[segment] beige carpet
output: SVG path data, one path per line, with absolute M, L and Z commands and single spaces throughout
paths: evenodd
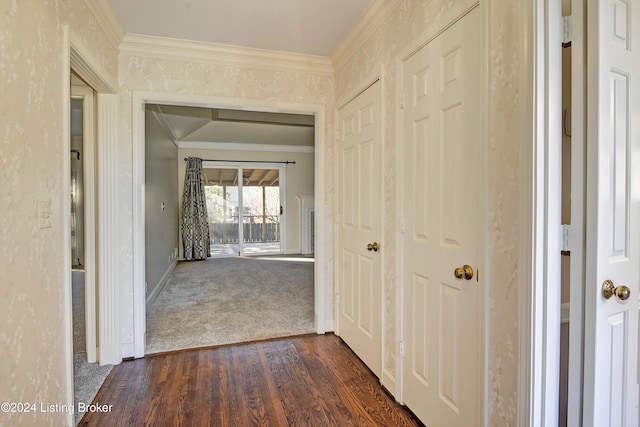
M 146 353 L 150 354 L 181 349 L 219 345 L 311 333 L 315 331 L 313 319 L 313 260 L 284 257 L 269 257 L 247 258 L 221 258 L 179 263 L 163 290 L 147 311 Z

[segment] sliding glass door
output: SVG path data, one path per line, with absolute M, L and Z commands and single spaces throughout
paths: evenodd
M 239 243 L 240 239 L 239 214 L 241 210 L 239 202 L 238 172 L 237 168 L 203 168 L 203 176 L 207 201 L 207 207 L 211 240 L 212 257 L 229 256 L 239 255 L 240 251 Z
M 257 165 L 250 167 L 229 165 L 219 166 L 208 165 L 205 161 L 203 165 L 203 175 L 207 200 L 211 234 L 212 257 L 275 254 L 282 253 L 282 234 L 283 204 L 281 200 L 281 177 L 283 172 L 282 168 L 262 167 Z

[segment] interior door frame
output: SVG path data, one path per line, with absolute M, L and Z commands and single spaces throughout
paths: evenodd
M 561 109 L 562 77 L 562 14 L 560 2 L 549 0 L 527 0 L 520 12 L 521 39 L 523 44 L 521 86 L 524 90 L 522 127 L 524 144 L 520 167 L 522 224 L 519 327 L 520 327 L 518 425 L 540 426 L 557 425 L 559 404 L 561 304 L 561 266 L 560 253 L 561 249 L 562 153 L 562 113 Z
M 584 20 L 586 11 L 584 1 L 571 0 L 572 33 L 571 38 L 571 139 L 571 224 L 569 228 L 570 254 L 570 293 L 569 316 L 569 355 L 567 410 L 567 426 L 581 426 L 583 418 L 583 391 L 584 325 L 583 318 L 584 314 L 585 244 L 585 219 L 586 208 L 585 203 L 586 171 L 586 131 L 585 127 L 586 107 L 586 71 L 584 67 L 586 54 L 586 45 Z
M 325 178 L 326 160 L 326 128 L 326 104 L 294 103 L 269 100 L 233 98 L 147 91 L 132 91 L 133 194 L 133 312 L 134 326 L 132 351 L 123 352 L 126 357 L 144 358 L 145 352 L 146 312 L 145 295 L 145 237 L 144 233 L 145 139 L 145 104 L 158 104 L 214 108 L 238 109 L 252 111 L 315 115 L 314 140 L 314 175 L 315 235 L 319 237 L 315 242 L 314 284 L 314 318 L 316 333 L 321 334 L 333 330 L 333 318 L 327 313 L 333 313 L 332 284 L 327 282 L 327 271 L 332 271 L 327 263 L 330 259 L 324 239 L 328 226 L 326 215 L 326 182 Z
M 95 190 L 96 186 L 95 147 L 95 111 L 94 90 L 88 86 L 71 86 L 71 99 L 81 99 L 83 104 L 83 136 L 83 149 L 81 154 L 83 159 L 83 171 L 84 231 L 83 235 L 84 241 L 84 278 L 85 300 L 85 321 L 86 341 L 87 363 L 94 363 L 98 361 L 97 339 L 96 292 L 96 235 L 96 198 Z
M 70 174 L 70 113 L 69 102 L 71 95 L 70 81 L 72 68 L 95 92 L 96 100 L 96 164 L 99 178 L 96 188 L 96 201 L 99 201 L 96 220 L 97 233 L 103 236 L 97 244 L 96 267 L 100 267 L 97 271 L 100 316 L 98 325 L 99 329 L 100 364 L 117 364 L 122 360 L 119 324 L 118 294 L 120 282 L 117 278 L 119 270 L 117 259 L 119 253 L 117 221 L 113 218 L 119 214 L 117 199 L 117 173 L 111 166 L 116 165 L 118 140 L 117 136 L 120 123 L 116 105 L 118 88 L 117 77 L 107 72 L 81 38 L 67 25 L 63 25 L 62 81 L 60 81 L 63 105 L 61 106 L 62 168 L 62 206 L 70 206 Z M 66 382 L 64 386 L 66 395 L 73 399 L 74 392 L 73 343 L 71 285 L 71 209 L 62 209 L 63 215 L 63 264 L 70 267 L 63 269 L 64 305 L 63 309 L 66 369 Z M 67 421 L 70 426 L 73 422 L 73 413 L 67 413 Z
M 280 216 L 279 228 L 280 242 L 280 250 L 276 254 L 281 254 L 285 253 L 286 243 L 286 218 L 287 211 L 286 188 L 286 169 L 284 165 L 279 165 L 267 162 L 263 163 L 257 162 L 251 162 L 251 169 L 263 169 L 278 170 L 279 178 L 280 205 L 283 213 Z M 219 161 L 214 162 L 203 160 L 203 169 L 207 168 L 236 169 L 238 178 L 242 176 L 242 170 L 250 168 L 243 166 L 246 163 Z M 243 222 L 239 220 L 239 228 L 238 232 L 239 238 L 239 256 L 244 256 L 244 241 Z M 239 206 L 244 208 L 243 191 L 244 186 L 241 179 L 238 179 Z

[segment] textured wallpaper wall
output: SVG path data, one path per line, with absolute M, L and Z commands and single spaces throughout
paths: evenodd
M 489 364 L 489 426 L 508 426 L 517 424 L 518 350 L 518 283 L 520 235 L 519 186 L 519 154 L 527 141 L 521 141 L 521 58 L 522 28 L 518 27 L 519 7 L 525 7 L 514 0 L 481 0 L 481 7 L 488 11 L 489 29 L 489 125 L 488 181 L 489 229 L 488 253 L 490 274 L 486 281 L 490 297 Z M 384 25 L 369 38 L 336 72 L 335 82 L 337 99 L 351 92 L 382 64 L 385 72 L 383 102 L 384 114 L 384 214 L 385 218 L 384 289 L 385 319 L 392 319 L 384 324 L 385 341 L 384 370 L 393 378 L 396 374 L 396 341 L 398 337 L 395 324 L 396 286 L 396 213 L 396 108 L 397 104 L 396 61 L 412 42 L 450 11 L 462 11 L 474 2 L 469 0 L 445 0 L 439 1 L 399 0 L 397 8 Z
M 99 21 L 84 0 L 17 0 L 0 2 L 0 187 L 0 267 L 0 353 L 0 401 L 69 403 L 66 387 L 69 371 L 65 353 L 63 308 L 65 304 L 63 242 L 63 157 L 62 120 L 67 101 L 63 96 L 64 75 L 63 62 L 63 26 L 67 24 L 91 52 L 98 52 L 99 67 L 112 77 L 119 74 L 122 123 L 119 152 L 120 244 L 120 271 L 123 345 L 133 342 L 132 141 L 132 93 L 138 91 L 317 104 L 326 105 L 326 247 L 333 248 L 334 182 L 333 112 L 334 100 L 348 93 L 382 63 L 386 72 L 384 100 L 385 116 L 385 236 L 395 236 L 396 224 L 395 116 L 396 112 L 395 63 L 398 53 L 441 15 L 469 1 L 402 0 L 389 19 L 333 77 L 301 71 L 282 72 L 273 69 L 151 57 L 147 55 L 120 55 L 100 26 Z M 516 0 L 487 0 L 490 24 L 489 91 L 489 255 L 490 330 L 489 363 L 489 426 L 517 425 L 518 288 L 520 233 L 520 212 L 517 203 L 520 184 L 517 166 L 527 142 L 522 140 L 522 30 L 518 25 L 522 5 Z M 384 261 L 386 319 L 395 319 L 395 239 L 388 238 Z M 63 425 L 68 418 L 65 413 L 0 414 L 0 425 Z M 395 375 L 395 322 L 385 323 L 386 348 L 385 369 Z M 49 214 L 50 228 L 38 228 L 37 212 L 39 204 Z M 323 266 L 328 281 L 333 279 L 333 259 L 330 255 Z
M 65 82 L 63 26 L 68 25 L 91 52 L 100 52 L 99 65 L 108 73 L 117 74 L 117 50 L 100 28 L 96 19 L 83 0 L 16 0 L 0 2 L 0 175 L 0 310 L 0 402 L 37 403 L 36 413 L 0 413 L 0 425 L 18 425 L 61 426 L 70 418 L 65 411 L 41 412 L 40 404 L 68 404 L 74 401 L 67 391 L 67 380 L 70 375 L 66 352 L 64 313 L 65 299 L 64 272 L 71 267 L 63 264 L 63 213 L 69 207 L 63 204 L 63 158 L 70 155 L 63 150 L 62 128 L 63 112 L 69 101 L 62 96 Z M 47 217 L 43 229 L 38 226 L 38 205 Z

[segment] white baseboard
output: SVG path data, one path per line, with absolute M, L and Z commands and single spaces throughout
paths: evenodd
M 382 374 L 381 383 L 390 394 L 398 401 L 396 379 L 394 375 L 387 369 L 383 369 Z
M 324 323 L 324 333 L 334 332 L 334 323 L 333 319 L 329 319 L 331 320 L 325 320 Z
M 128 343 L 122 345 L 122 359 L 135 357 L 135 347 L 134 343 Z
M 146 300 L 146 307 L 148 311 L 150 304 L 154 302 L 166 284 L 171 274 L 174 270 L 177 265 L 177 261 L 173 261 L 156 286 L 155 286 L 153 291 L 149 295 Z

